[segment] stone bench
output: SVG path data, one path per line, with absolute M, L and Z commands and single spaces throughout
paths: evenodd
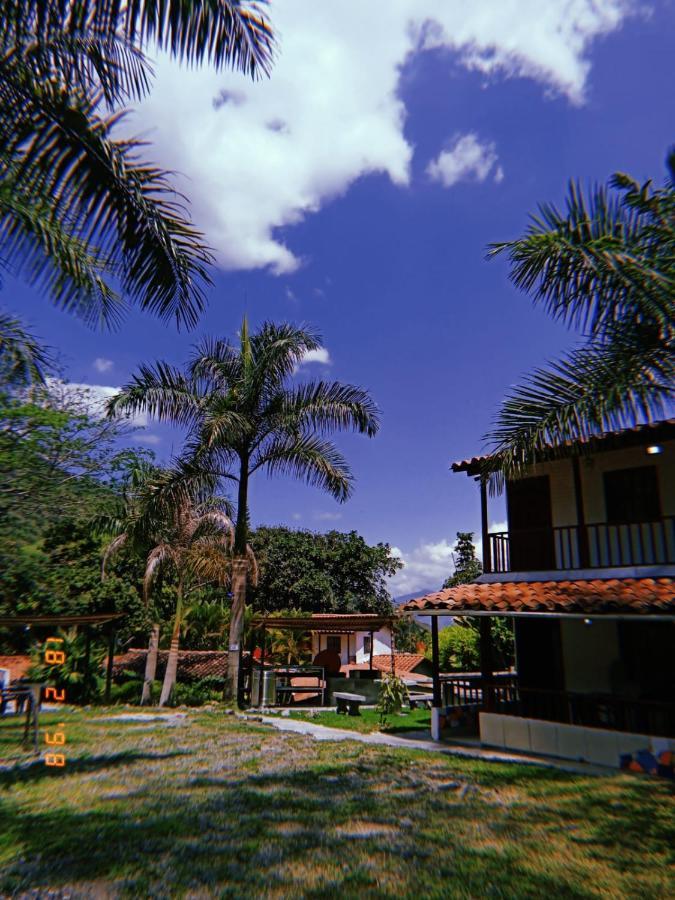
M 366 702 L 367 698 L 363 695 L 344 692 L 334 692 L 333 696 L 337 702 L 337 714 L 348 714 L 351 716 L 360 716 L 359 708 L 361 704 Z

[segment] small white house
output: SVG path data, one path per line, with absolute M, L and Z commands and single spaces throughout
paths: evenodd
M 353 663 L 369 663 L 371 656 L 390 654 L 392 646 L 392 634 L 390 626 L 385 626 L 375 631 L 356 631 L 347 633 L 319 630 L 311 632 L 312 659 L 320 652 L 327 649 L 336 651 L 340 656 L 341 664 L 346 665 Z

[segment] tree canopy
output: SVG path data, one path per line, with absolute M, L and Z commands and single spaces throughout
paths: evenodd
M 364 539 L 354 531 L 347 533 L 332 531 L 322 534 L 279 526 L 258 528 L 251 534 L 251 543 L 258 559 L 260 570 L 258 587 L 250 590 L 250 603 L 255 610 L 270 612 L 293 609 L 309 612 L 367 612 L 389 614 L 393 608 L 385 580 L 401 567 L 401 562 L 390 556 L 388 544 L 368 545 Z

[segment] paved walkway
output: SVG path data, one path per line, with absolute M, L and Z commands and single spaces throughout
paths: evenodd
M 350 730 L 329 727 L 301 720 L 275 716 L 256 715 L 252 716 L 245 714 L 239 717 L 247 720 L 271 725 L 279 730 L 312 736 L 315 740 L 332 741 L 350 740 L 366 744 L 418 750 L 493 762 L 512 763 L 555 769 L 575 774 L 592 775 L 616 775 L 618 770 L 585 763 L 530 756 L 523 754 L 488 749 L 483 747 L 458 744 L 439 743 L 425 737 L 406 738 L 379 732 L 363 733 Z

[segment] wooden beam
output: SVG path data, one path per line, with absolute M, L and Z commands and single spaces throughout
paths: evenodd
M 432 667 L 433 689 L 433 707 L 440 708 L 442 704 L 442 695 L 440 677 L 439 633 L 438 630 L 438 617 L 434 615 L 431 619 L 432 647 Z
M 115 630 L 112 626 L 109 631 L 108 642 L 108 654 L 105 691 L 105 699 L 106 703 L 110 703 L 112 681 L 113 665 L 115 642 Z
M 487 488 L 486 480 L 483 477 L 480 481 L 481 522 L 482 547 L 483 561 L 483 572 L 488 573 L 492 572 L 491 549 L 489 535 Z
M 493 661 L 493 649 L 491 625 L 492 617 L 480 617 L 479 623 L 480 634 L 479 647 L 483 696 L 483 705 L 485 710 L 489 711 L 494 708 L 493 681 L 494 662 Z
M 588 568 L 590 564 L 590 557 L 588 536 L 588 532 L 586 526 L 582 484 L 579 457 L 575 455 L 572 460 L 575 505 L 576 511 L 578 543 L 579 553 L 579 564 L 581 568 Z
M 374 634 L 371 630 L 370 635 L 370 655 L 369 666 L 371 672 L 373 668 L 373 652 L 374 638 Z

